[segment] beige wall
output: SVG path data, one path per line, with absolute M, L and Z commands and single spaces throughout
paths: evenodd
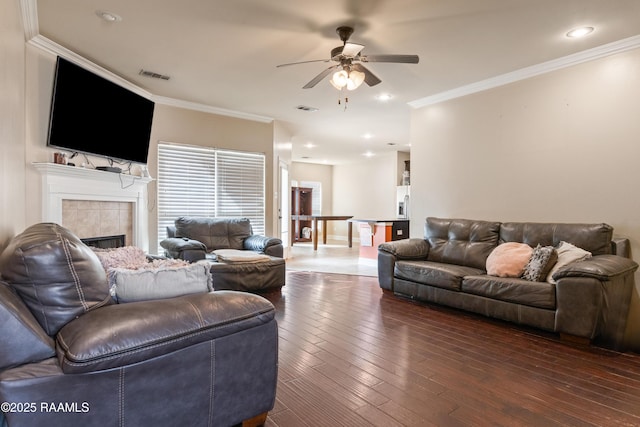
M 152 128 L 148 167 L 152 177 L 157 177 L 157 145 L 159 141 L 263 153 L 266 155 L 265 167 L 266 207 L 266 235 L 273 235 L 275 231 L 274 226 L 274 153 L 273 142 L 274 132 L 272 123 L 264 123 L 223 116 L 163 105 L 156 104 Z M 148 185 L 149 197 L 149 219 L 150 251 L 157 247 L 157 221 L 156 200 L 157 190 L 155 181 Z
M 274 192 L 274 169 L 273 124 L 228 117 L 163 105 L 156 104 L 149 156 L 149 170 L 152 176 L 157 176 L 157 141 L 164 141 L 264 153 L 266 157 L 266 233 L 273 233 L 275 221 L 273 196 Z M 24 199 L 18 206 L 27 211 L 21 211 L 19 231 L 28 225 L 40 222 L 42 217 L 41 195 L 41 178 L 37 171 L 31 166 L 31 162 L 51 162 L 54 150 L 46 147 L 46 143 L 50 103 L 56 56 L 31 46 L 26 47 L 26 69 L 21 69 L 22 75 L 26 76 L 25 108 L 16 111 L 26 110 L 26 130 L 23 138 L 25 142 L 22 146 L 24 161 L 20 165 L 24 186 L 11 200 Z M 148 212 L 149 220 L 149 247 L 152 253 L 157 246 L 156 232 L 157 228 L 156 195 L 155 181 L 148 186 L 149 194 Z M 89 156 L 89 161 L 98 166 L 108 164 L 105 158 Z M 21 32 L 20 45 L 24 50 L 24 40 Z M 75 159 L 79 165 L 84 159 Z M 11 192 L 20 187 L 10 187 Z
M 333 184 L 333 165 L 327 165 L 309 163 L 292 162 L 290 169 L 290 179 L 293 181 L 297 181 L 299 186 L 301 181 L 311 181 L 320 182 L 322 186 L 322 210 L 321 215 L 339 215 L 333 212 L 333 202 L 332 198 Z
M 11 0 L 0 0 L 0 145 L 0 251 L 6 246 L 10 238 L 25 228 L 25 191 L 25 63 L 24 32 L 22 26 L 21 16 L 18 2 Z
M 640 155 L 640 119 L 640 50 L 635 50 L 547 74 L 495 89 L 415 110 L 412 114 L 411 147 L 412 176 L 411 237 L 422 237 L 422 225 L 426 216 L 460 217 L 506 221 L 605 222 L 614 227 L 616 234 L 630 237 L 635 257 L 640 253 L 640 169 L 636 166 Z M 634 350 L 640 350 L 640 278 L 636 272 L 636 288 L 633 294 L 627 337 Z

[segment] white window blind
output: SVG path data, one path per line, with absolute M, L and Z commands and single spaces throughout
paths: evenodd
M 158 243 L 166 237 L 166 227 L 174 224 L 175 219 L 180 216 L 215 217 L 245 217 L 250 219 L 255 234 L 265 234 L 265 158 L 264 154 L 231 151 L 184 145 L 160 143 L 158 147 L 158 175 L 157 179 L 158 197 Z M 164 250 L 159 248 L 159 254 Z

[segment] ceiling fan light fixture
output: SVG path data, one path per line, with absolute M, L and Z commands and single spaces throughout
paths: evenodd
M 355 90 L 363 83 L 365 78 L 365 74 L 359 71 L 352 70 L 348 71 L 343 69 L 339 71 L 335 72 L 330 80 L 330 82 L 336 89 L 341 90 L 346 87 L 348 91 L 349 90 Z
M 364 81 L 365 79 L 365 75 L 363 72 L 352 70 L 349 74 L 346 85 L 348 90 L 354 90 L 358 88 Z
M 330 82 L 336 89 L 341 90 L 346 86 L 347 86 L 347 83 L 349 76 L 346 70 L 341 70 L 336 72 L 335 72 L 330 80 Z

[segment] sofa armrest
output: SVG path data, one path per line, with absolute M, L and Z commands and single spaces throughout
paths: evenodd
M 556 281 L 557 312 L 556 317 L 556 331 L 595 340 L 600 345 L 617 350 L 624 349 L 624 337 L 634 283 L 634 273 L 638 267 L 637 263 L 630 259 L 614 255 L 597 255 L 588 260 L 570 264 L 557 272 L 553 276 Z
M 188 261 L 193 262 L 206 258 L 206 246 L 202 242 L 184 237 L 185 238 L 178 238 L 175 237 L 162 240 L 160 244 L 165 250 L 165 255 L 170 258 L 181 259 Z
M 378 279 L 380 287 L 385 290 L 394 291 L 394 273 L 396 260 L 425 260 L 429 252 L 429 245 L 427 240 L 416 238 L 405 239 L 382 243 L 378 247 Z
M 590 277 L 602 281 L 606 281 L 611 280 L 614 276 L 624 275 L 635 272 L 639 265 L 634 261 L 630 259 L 615 255 L 598 255 L 584 261 L 576 262 L 570 264 L 557 271 L 553 276 L 554 280 L 558 280 L 565 277 Z
M 282 240 L 278 238 L 273 237 L 269 237 L 261 235 L 251 235 L 245 239 L 243 245 L 244 249 L 249 250 L 255 251 L 261 253 L 282 258 L 283 256 L 283 251 Z
M 99 371 L 134 364 L 200 343 L 244 332 L 275 320 L 275 310 L 273 305 L 263 297 L 251 293 L 228 291 L 217 291 L 211 293 L 191 295 L 167 299 L 106 306 L 86 313 L 65 325 L 56 336 L 56 349 L 61 368 L 66 373 L 79 373 Z
M 400 259 L 423 260 L 427 258 L 429 251 L 429 245 L 426 240 L 419 238 L 408 238 L 410 239 L 405 239 L 382 243 L 378 247 L 378 251 L 388 253 Z

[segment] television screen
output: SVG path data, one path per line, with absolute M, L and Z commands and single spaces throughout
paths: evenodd
M 74 152 L 103 156 L 111 159 L 146 164 L 147 160 L 154 107 L 154 102 L 143 97 L 58 56 L 55 73 L 47 145 Z

